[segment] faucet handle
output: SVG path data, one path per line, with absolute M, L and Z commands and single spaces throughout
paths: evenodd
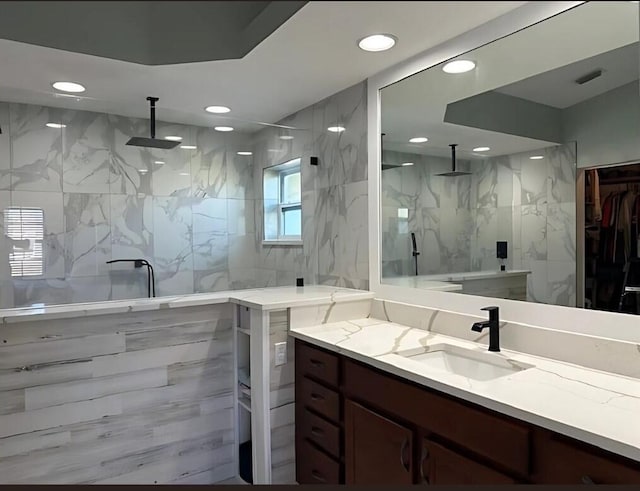
M 499 311 L 499 307 L 497 306 L 489 306 L 481 308 L 481 310 L 486 311 L 492 312 L 497 311 Z

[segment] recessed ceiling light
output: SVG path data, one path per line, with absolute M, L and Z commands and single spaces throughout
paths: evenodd
M 490 150 L 490 147 L 486 147 L 486 146 L 484 147 L 479 147 L 473 148 L 473 151 L 476 152 L 485 152 Z
M 544 159 L 544 156 L 540 155 L 535 155 L 530 157 L 531 160 L 539 160 Z
M 179 136 L 175 136 L 169 135 L 171 136 L 165 136 L 164 138 L 165 140 L 174 141 L 181 141 L 182 139 L 183 138 Z
M 222 114 L 230 112 L 231 110 L 229 107 L 212 105 L 213 106 L 207 106 L 205 109 L 206 112 L 217 114 Z
M 238 151 L 237 154 L 243 156 L 248 156 L 252 155 L 252 152 L 248 151 Z
M 332 126 L 327 128 L 327 130 L 331 132 L 337 133 L 345 131 L 345 128 L 341 126 Z
M 148 171 L 148 169 L 139 169 L 139 172 L 143 174 L 147 173 Z
M 366 51 L 373 52 L 385 51 L 391 48 L 396 44 L 396 37 L 389 34 L 374 34 L 359 40 L 358 45 L 361 49 Z
M 412 166 L 415 164 L 412 162 L 406 162 L 401 164 L 403 166 Z
M 49 122 L 45 124 L 47 127 L 57 129 L 65 128 L 66 126 L 65 124 L 50 122 Z
M 409 140 L 410 143 L 423 143 L 428 141 L 428 138 L 424 137 L 414 137 Z
M 234 128 L 233 127 L 225 126 L 217 126 L 213 128 L 215 129 L 214 130 L 222 132 L 230 132 L 234 130 Z
M 180 148 L 187 150 L 193 150 L 197 149 L 197 147 L 193 145 L 181 145 Z
M 179 175 L 184 176 L 188 176 L 191 175 L 187 172 L 180 172 Z
M 80 93 L 86 90 L 84 86 L 78 83 L 66 81 L 57 81 L 52 84 L 53 88 L 60 91 L 72 93 Z
M 163 161 L 161 161 L 157 160 L 159 161 L 154 161 L 154 164 L 159 165 L 163 165 L 166 163 Z
M 447 73 L 456 74 L 467 72 L 473 70 L 476 66 L 475 62 L 468 60 L 456 60 L 448 63 L 443 66 L 443 71 Z
M 279 137 L 282 140 L 290 140 L 294 139 L 294 137 L 290 135 L 283 135 Z

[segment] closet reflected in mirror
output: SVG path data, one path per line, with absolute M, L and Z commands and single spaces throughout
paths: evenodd
M 530 27 L 408 77 L 381 90 L 381 283 L 567 306 L 634 312 L 640 309 L 634 286 L 640 291 L 639 235 L 640 135 L 639 38 L 638 4 L 633 2 L 588 2 Z

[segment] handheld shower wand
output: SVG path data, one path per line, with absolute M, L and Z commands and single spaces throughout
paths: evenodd
M 415 233 L 411 232 L 411 237 L 413 250 L 412 253 L 414 259 L 415 267 L 415 275 L 418 276 L 418 258 L 417 256 L 421 254 L 417 251 L 417 246 L 416 242 Z
M 156 296 L 155 291 L 155 278 L 154 271 L 152 266 L 147 260 L 143 259 L 117 259 L 105 262 L 109 264 L 120 262 L 133 262 L 135 268 L 140 268 L 143 266 L 147 266 L 147 274 L 148 296 L 149 298 Z

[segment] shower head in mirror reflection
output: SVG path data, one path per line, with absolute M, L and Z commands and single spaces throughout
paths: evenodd
M 638 5 L 630 2 L 586 2 L 475 48 L 380 88 L 380 131 L 385 133 L 380 178 L 380 279 L 399 284 L 396 278 L 413 276 L 418 267 L 421 279 L 415 285 L 445 281 L 462 285 L 462 293 L 569 306 L 583 306 L 585 297 L 582 212 L 584 197 L 578 186 L 582 168 L 640 161 L 639 25 Z M 475 62 L 476 69 L 461 75 L 445 73 L 442 69 L 447 63 L 462 56 Z M 509 258 L 496 257 L 496 241 L 509 241 Z M 410 233 L 398 217 L 398 209 L 408 209 Z M 419 144 L 409 141 L 419 135 L 429 139 Z M 415 237 L 416 247 L 407 248 L 407 242 Z M 420 256 L 413 256 L 411 251 L 420 250 Z M 499 271 L 502 261 L 507 271 Z

